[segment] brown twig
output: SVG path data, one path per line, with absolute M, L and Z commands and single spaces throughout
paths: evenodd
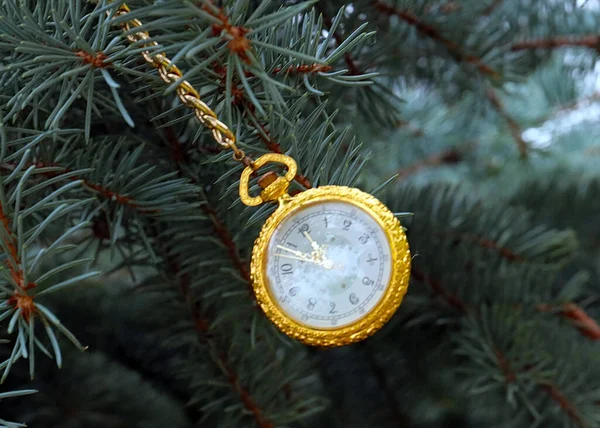
M 571 419 L 579 426 L 583 428 L 587 428 L 588 426 L 580 415 L 579 412 L 571 401 L 567 398 L 563 392 L 558 389 L 558 387 L 550 383 L 541 383 L 541 388 L 547 392 L 551 398 L 553 400 L 559 404 L 559 405 Z
M 214 37 L 222 35 L 222 39 L 227 41 L 227 47 L 231 52 L 237 54 L 245 63 L 250 63 L 249 51 L 251 50 L 251 42 L 246 36 L 250 29 L 234 25 L 230 23 L 230 17 L 225 13 L 223 9 L 211 3 L 210 7 L 207 3 L 201 8 L 207 13 L 218 20 L 218 22 L 212 24 L 212 32 Z
M 5 209 L 0 202 L 0 220 L 5 232 L 1 234 L 4 241 L 4 248 L 10 255 L 5 262 L 15 286 L 14 294 L 8 298 L 8 304 L 21 311 L 21 317 L 28 322 L 31 317 L 35 313 L 36 309 L 33 299 L 27 292 L 28 290 L 36 287 L 36 284 L 32 282 L 25 284 L 21 260 L 18 253 L 17 239 L 12 232 L 10 226 L 10 221 L 4 210 Z
M 534 49 L 549 49 L 572 46 L 585 47 L 599 51 L 600 51 L 600 36 L 596 35 L 586 35 L 588 36 L 576 37 L 558 37 L 550 39 L 544 39 L 524 41 L 513 44 L 511 48 L 514 51 Z
M 438 235 L 454 238 L 455 242 L 469 242 L 484 248 L 492 250 L 500 254 L 500 256 L 509 261 L 520 262 L 526 262 L 526 259 L 522 256 L 514 252 L 508 248 L 502 246 L 492 240 L 477 236 L 450 231 L 442 233 Z
M 537 123 L 541 124 L 547 121 L 558 117 L 563 114 L 567 114 L 578 109 L 590 104 L 600 101 L 600 92 L 595 92 L 590 95 L 582 98 L 575 101 L 558 107 L 554 109 L 547 115 L 536 121 Z
M 418 281 L 428 286 L 433 292 L 435 294 L 441 297 L 452 307 L 464 314 L 469 313 L 469 308 L 457 295 L 452 293 L 447 290 L 440 281 L 430 276 L 419 271 L 413 266 L 411 269 L 412 277 Z
M 410 121 L 400 119 L 393 122 L 394 126 L 398 128 L 406 128 L 407 130 L 412 136 L 417 137 L 421 137 L 425 135 L 425 133 L 424 129 L 418 127 L 413 125 Z
M 458 62 L 465 62 L 473 65 L 482 73 L 491 77 L 496 78 L 501 75 L 490 66 L 484 63 L 482 59 L 474 55 L 468 54 L 462 50 L 458 44 L 444 37 L 439 30 L 422 20 L 411 12 L 399 9 L 393 6 L 388 4 L 382 0 L 373 0 L 375 9 L 387 15 L 394 15 L 409 25 L 413 26 L 421 34 L 439 43 L 444 46 L 450 55 Z
M 591 317 L 580 307 L 574 303 L 566 303 L 560 309 L 547 304 L 541 304 L 536 307 L 539 312 L 553 312 L 558 309 L 558 313 L 571 321 L 575 327 L 579 330 L 582 335 L 594 341 L 600 340 L 600 326 L 597 321 Z
M 315 63 L 308 65 L 293 65 L 286 68 L 278 67 L 274 68 L 271 74 L 278 74 L 284 71 L 289 74 L 315 74 L 321 72 L 326 72 L 330 71 L 334 68 L 330 65 L 320 64 Z
M 108 67 L 112 65 L 112 63 L 106 61 L 108 57 L 102 52 L 97 52 L 95 56 L 84 51 L 79 51 L 75 54 L 82 58 L 83 62 L 87 64 L 91 64 L 95 68 L 104 68 Z
M 511 117 L 505 109 L 501 101 L 498 97 L 493 89 L 489 88 L 486 91 L 486 95 L 491 104 L 500 116 L 505 120 L 509 127 L 512 136 L 517 145 L 521 158 L 525 159 L 528 155 L 528 145 L 523 139 L 521 133 L 521 129 L 517 122 Z
M 516 374 L 512 369 L 510 364 L 506 357 L 501 351 L 498 347 L 494 346 L 494 352 L 496 356 L 498 364 L 504 375 L 506 385 L 507 384 L 512 383 L 516 381 Z
M 446 164 L 455 164 L 461 162 L 463 159 L 463 153 L 456 148 L 451 148 L 441 152 L 432 154 L 426 158 L 421 160 L 398 171 L 398 178 L 404 178 L 417 172 L 420 170 L 428 167 L 439 166 Z
M 247 283 L 250 289 L 251 294 L 253 297 L 252 281 L 246 263 L 240 258 L 237 246 L 225 224 L 221 221 L 215 209 L 210 204 L 206 203 L 202 205 L 202 209 L 209 218 L 213 226 L 213 228 L 219 239 L 225 247 L 234 266 L 239 272 L 241 276 Z
M 424 9 L 425 14 L 430 14 L 438 11 L 444 14 L 452 14 L 461 10 L 463 6 L 457 1 L 451 1 L 451 2 L 440 4 L 442 5 L 433 5 L 425 6 Z
M 481 15 L 484 16 L 488 16 L 505 0 L 492 0 L 492 2 L 483 10 Z
M 355 61 L 349 52 L 344 53 L 344 59 L 350 75 L 358 75 L 362 74 L 361 69 L 357 66 Z M 324 22 L 328 28 L 331 28 L 332 24 L 331 18 L 326 11 L 324 6 L 325 2 L 317 2 L 315 7 L 323 17 Z M 337 30 L 333 33 L 333 37 L 337 43 L 339 47 L 344 41 L 341 36 Z
M 11 231 L 11 222 L 4 210 L 4 208 L 0 202 L 0 220 L 4 228 L 6 239 L 4 239 L 4 246 L 10 255 L 6 262 L 7 266 L 16 285 L 20 288 L 24 288 L 22 273 L 20 269 L 21 263 L 18 253 L 17 244 L 17 239 Z M 16 265 L 12 265 L 11 261 L 14 261 Z

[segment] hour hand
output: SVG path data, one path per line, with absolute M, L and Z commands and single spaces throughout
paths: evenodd
M 303 233 L 305 237 L 309 240 L 314 251 L 320 251 L 321 249 L 321 248 L 312 238 L 308 232 L 304 231 Z
M 277 245 L 277 248 L 288 252 L 297 256 L 300 257 L 308 259 L 312 259 L 312 257 L 310 254 L 306 254 L 299 251 L 288 248 L 281 245 Z
M 329 260 L 323 260 L 312 257 L 300 256 L 292 255 L 281 253 L 276 253 L 276 256 L 294 260 L 298 260 L 300 261 L 313 263 L 326 268 L 326 269 L 330 269 L 334 268 L 333 262 Z M 337 266 L 336 269 L 340 269 Z

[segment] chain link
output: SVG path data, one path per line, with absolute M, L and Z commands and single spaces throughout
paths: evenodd
M 197 118 L 202 125 L 211 130 L 213 137 L 220 146 L 233 151 L 233 159 L 242 163 L 247 167 L 255 170 L 254 162 L 250 157 L 246 156 L 245 152 L 237 147 L 235 135 L 224 123 L 219 120 L 216 114 L 207 104 L 202 101 L 199 93 L 189 82 L 183 79 L 183 72 L 163 53 L 154 53 L 149 50 L 142 51 L 142 56 L 147 63 L 157 69 L 160 77 L 166 84 L 177 84 L 176 92 L 178 97 L 185 106 L 193 110 Z M 142 22 L 134 18 L 118 24 L 126 33 L 132 32 L 126 36 L 131 44 L 142 42 L 142 47 L 157 47 L 158 43 L 150 40 L 150 35 L 145 31 L 131 31 L 142 26 Z M 130 11 L 129 7 L 124 3 L 116 10 L 115 17 L 122 17 L 127 15 Z

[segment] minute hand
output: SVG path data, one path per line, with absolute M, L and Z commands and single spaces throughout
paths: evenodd
M 308 257 L 302 257 L 291 255 L 279 253 L 274 254 L 278 257 L 282 257 L 284 258 L 302 261 L 314 263 L 319 264 L 319 262 L 318 261 Z

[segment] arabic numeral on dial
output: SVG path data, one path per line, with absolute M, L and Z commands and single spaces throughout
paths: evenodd
M 314 298 L 310 298 L 308 302 L 307 309 L 309 310 L 313 310 L 317 302 L 318 301 Z
M 303 314 L 301 318 L 303 321 L 307 321 L 309 317 L 308 316 L 307 314 Z
M 293 267 L 291 264 L 287 263 L 280 266 L 280 269 L 282 273 L 282 275 L 288 275 L 293 274 Z
M 371 253 L 368 254 L 369 259 L 367 260 L 367 264 L 368 263 L 372 266 L 375 264 L 373 263 L 379 259 L 373 257 Z
M 358 311 L 360 314 L 364 314 L 365 313 L 365 309 L 362 305 L 361 307 L 359 307 Z
M 350 220 L 344 220 L 343 223 L 343 230 L 348 231 L 352 224 L 352 221 Z
M 365 276 L 362 280 L 363 284 L 366 285 L 370 286 L 374 284 L 374 281 L 370 279 L 371 278 Z
M 368 241 L 370 237 L 368 234 L 364 234 L 360 236 L 359 239 L 358 239 L 361 244 L 366 244 Z
M 331 319 L 331 325 L 333 326 L 337 325 L 337 319 Z
M 351 293 L 349 297 L 349 300 L 351 304 L 356 305 L 359 303 L 359 299 L 356 295 L 355 293 Z
M 289 289 L 289 293 L 291 296 L 295 296 L 297 295 L 299 291 L 299 287 L 291 287 L 293 288 Z
M 336 306 L 336 303 L 332 302 L 330 302 L 330 309 L 329 313 L 332 314 L 334 314 L 338 312 L 335 310 Z
M 306 224 L 301 225 L 298 232 L 301 234 L 305 233 L 310 233 L 310 229 L 309 225 L 305 223 Z

